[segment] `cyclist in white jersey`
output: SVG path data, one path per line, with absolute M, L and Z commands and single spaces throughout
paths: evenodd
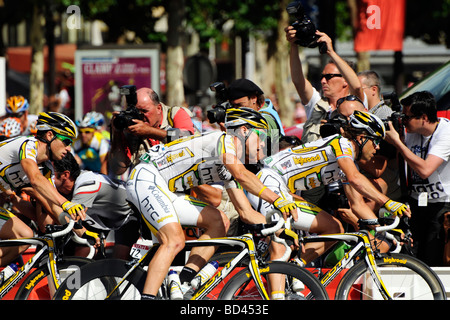
M 70 150 L 70 146 L 77 133 L 76 125 L 67 116 L 57 113 L 51 112 L 39 114 L 37 125 L 38 132 L 36 137 L 18 137 L 7 140 L 0 143 L 0 190 L 4 197 L 8 196 L 17 208 L 23 208 L 19 198 L 16 194 L 23 188 L 32 187 L 41 204 L 50 208 L 54 220 L 58 221 L 59 214 L 64 210 L 71 214 L 72 218 L 85 218 L 85 213 L 82 205 L 67 200 L 57 191 L 52 181 L 53 171 L 52 160 L 61 160 Z M 20 237 L 23 232 L 28 233 L 29 228 L 14 216 L 4 224 L 0 232 L 0 239 Z M 4 265 L 5 261 L 14 258 L 10 256 L 17 252 L 16 248 L 6 248 L 0 252 L 2 256 L 0 265 Z
M 411 215 L 408 207 L 404 204 L 391 200 L 385 195 L 378 191 L 370 181 L 360 173 L 354 162 L 357 159 L 370 160 L 378 149 L 379 142 L 385 137 L 385 129 L 382 121 L 372 114 L 356 110 L 350 117 L 347 125 L 343 125 L 343 136 L 338 134 L 293 148 L 284 150 L 271 157 L 264 159 L 265 167 L 257 175 L 263 183 L 281 196 L 290 199 L 293 194 L 312 189 L 338 181 L 344 181 L 344 188 L 352 209 L 360 219 L 372 219 L 376 217 L 373 211 L 367 206 L 362 197 L 367 197 L 394 214 L 402 214 Z M 325 219 L 326 213 L 313 204 L 305 201 L 297 201 L 299 219 L 293 223 L 293 227 L 297 229 L 319 233 L 331 225 L 330 219 Z M 305 248 L 306 253 L 302 256 L 306 262 L 310 262 L 322 254 L 328 248 L 323 244 L 315 244 Z M 256 209 L 264 213 L 272 208 L 271 203 L 264 203 L 249 194 L 250 201 Z M 274 259 L 283 253 L 277 252 Z
M 294 201 L 281 198 L 263 185 L 257 177 L 245 168 L 243 163 L 256 162 L 263 156 L 264 140 L 268 126 L 266 121 L 258 112 L 248 108 L 229 108 L 227 112 L 225 125 L 228 132 L 214 132 L 183 138 L 164 145 L 157 145 L 141 157 L 141 162 L 133 169 L 127 182 L 128 200 L 132 202 L 142 215 L 147 225 L 156 236 L 161 245 L 149 265 L 147 279 L 143 292 L 143 299 L 154 298 L 175 256 L 184 246 L 185 239 L 181 226 L 190 226 L 207 227 L 201 238 L 224 236 L 230 223 L 224 214 L 211 206 L 187 196 L 183 192 L 199 185 L 223 181 L 228 194 L 243 222 L 251 224 L 265 223 L 265 218 L 252 208 L 239 184 L 248 191 L 275 205 L 287 217 L 290 213 L 297 220 Z M 214 247 L 193 248 L 185 267 L 197 273 L 214 252 Z

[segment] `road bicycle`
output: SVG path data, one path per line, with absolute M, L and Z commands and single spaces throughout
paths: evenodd
M 369 220 L 359 220 L 360 231 L 354 232 L 348 232 L 340 234 L 312 235 L 302 237 L 300 241 L 304 243 L 315 242 L 336 242 L 345 241 L 350 247 L 343 257 L 324 274 L 320 268 L 311 271 L 316 274 L 325 288 L 329 286 L 339 275 L 344 274 L 338 284 L 335 294 L 334 299 L 339 300 L 357 299 L 362 300 L 394 299 L 401 300 L 425 300 L 429 299 L 440 300 L 446 300 L 445 288 L 437 275 L 431 268 L 421 261 L 408 254 L 398 253 L 400 246 L 396 246 L 396 250 L 386 253 L 381 253 L 371 242 L 369 236 L 369 225 L 383 224 L 375 229 L 376 232 L 386 232 L 385 236 L 392 239 L 390 232 L 398 226 L 400 219 L 397 217 L 393 219 L 384 218 Z M 211 260 L 217 260 L 221 264 L 236 255 L 236 252 L 222 252 L 213 256 Z M 268 257 L 268 250 L 262 254 Z
M 65 225 L 47 225 L 45 234 L 41 236 L 4 240 L 0 240 L 0 247 L 8 247 L 28 245 L 36 246 L 36 250 L 30 259 L 25 263 L 10 277 L 5 282 L 0 285 L 0 299 L 3 299 L 12 289 L 16 287 L 25 276 L 27 276 L 19 287 L 14 297 L 15 300 L 51 299 L 52 295 L 66 276 L 85 264 L 92 262 L 91 258 L 95 252 L 94 248 L 84 239 L 79 238 L 71 232 L 76 222 L 72 219 Z M 70 237 L 80 244 L 90 246 L 90 251 L 88 257 L 63 257 L 63 247 Z M 10 217 L 15 216 L 5 208 L 1 208 Z M 60 218 L 66 215 L 61 214 Z
M 372 246 L 369 236 L 369 225 L 385 224 L 385 221 L 393 219 L 381 219 L 359 220 L 359 231 L 338 234 L 307 236 L 302 239 L 303 243 L 330 241 L 344 241 L 352 247 L 338 263 L 321 277 L 321 282 L 326 288 L 342 271 L 346 270 L 336 289 L 335 299 L 340 300 L 354 299 L 373 300 L 383 299 L 388 300 L 409 300 L 413 299 L 422 300 L 432 299 L 437 300 L 446 300 L 445 288 L 436 273 L 425 263 L 410 255 L 392 252 L 382 253 Z M 399 217 L 395 217 L 391 224 L 375 227 L 375 232 L 386 232 L 396 228 L 400 221 Z
M 210 299 L 237 300 L 270 300 L 269 292 L 282 290 L 286 298 L 299 300 L 308 295 L 308 299 L 327 300 L 328 296 L 325 289 L 314 275 L 305 269 L 291 263 L 276 261 L 264 262 L 258 253 L 255 243 L 255 239 L 252 233 L 247 233 L 240 236 L 217 238 L 205 240 L 186 240 L 186 249 L 199 246 L 229 246 L 242 248 L 240 252 L 234 257 L 210 279 L 196 290 L 185 296 L 185 299 L 195 300 Z M 151 249 L 140 258 L 130 262 L 116 259 L 106 259 L 83 266 L 71 276 L 77 279 L 76 281 L 65 280 L 54 295 L 54 300 L 135 300 L 139 299 L 147 275 L 145 269 L 153 254 L 160 245 L 154 244 Z M 261 236 L 266 237 L 283 227 L 284 222 L 281 218 L 276 225 L 261 230 Z M 162 299 L 169 299 L 168 283 L 164 282 L 157 296 Z M 284 280 L 280 282 L 279 287 L 275 287 L 274 283 L 269 283 L 267 276 L 281 274 Z M 302 282 L 302 287 L 295 289 L 293 285 L 294 278 Z M 286 248 L 286 256 L 290 254 L 290 247 L 282 240 Z M 241 261 L 248 261 L 246 267 L 242 267 Z M 79 284 L 74 287 L 73 282 Z

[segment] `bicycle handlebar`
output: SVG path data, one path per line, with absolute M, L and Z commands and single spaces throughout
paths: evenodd
M 272 210 L 266 214 L 266 222 L 268 223 L 272 222 L 269 220 L 271 219 L 273 215 L 278 214 L 280 219 L 277 222 L 274 226 L 261 230 L 261 234 L 265 236 L 272 234 L 274 234 L 274 233 L 282 228 L 285 222 L 284 221 L 281 214 L 279 210 L 273 209 L 275 210 Z
M 51 233 L 50 235 L 55 238 L 63 236 L 69 233 L 73 228 L 75 224 L 75 222 L 70 216 L 67 212 L 64 212 L 60 214 L 58 219 L 61 224 L 62 225 L 66 225 L 66 227 L 62 230 Z M 65 217 L 67 217 L 69 218 L 69 222 L 67 224 L 67 220 L 66 222 Z
M 397 227 L 400 221 L 400 218 L 397 216 L 396 215 L 393 223 L 386 226 L 380 226 L 375 228 L 376 233 L 377 232 L 381 232 L 391 230 Z
M 260 232 L 264 235 L 266 235 L 273 234 L 272 238 L 274 242 L 282 244 L 285 248 L 285 251 L 282 257 L 278 259 L 274 259 L 273 261 L 287 261 L 290 257 L 292 250 L 285 240 L 275 235 L 275 232 L 281 229 L 285 224 L 285 222 L 280 211 L 275 209 L 272 210 L 266 214 L 266 222 L 268 223 L 272 222 L 270 220 L 273 216 L 277 214 L 279 216 L 279 220 L 277 221 L 276 225 L 270 228 L 265 229 Z

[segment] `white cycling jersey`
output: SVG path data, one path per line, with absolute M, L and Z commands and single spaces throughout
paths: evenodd
M 26 137 L 24 135 L 6 140 L 0 143 L 0 186 L 2 190 L 11 190 L 16 191 L 31 184 L 21 165 L 21 160 L 26 159 L 30 159 L 36 162 L 38 144 L 38 140 L 34 137 L 30 136 Z M 40 170 L 44 177 L 48 178 L 53 185 L 53 164 L 49 160 L 38 165 Z
M 333 182 L 345 179 L 345 175 L 339 167 L 336 160 L 342 157 L 348 157 L 354 160 L 354 150 L 349 140 L 338 135 L 332 135 L 332 136 L 305 144 L 297 147 L 283 150 L 271 157 L 264 159 L 264 164 L 269 167 L 275 170 L 282 178 L 290 192 L 295 193 L 295 191 L 312 189 L 321 185 L 327 185 Z
M 271 157 L 266 158 L 264 161 L 265 166 L 257 175 L 263 184 L 280 196 L 290 200 L 294 200 L 290 193 L 300 193 L 299 191 L 311 189 L 323 185 L 327 185 L 333 182 L 345 179 L 345 175 L 337 164 L 337 160 L 342 157 L 350 157 L 353 161 L 354 157 L 353 148 L 349 140 L 338 135 L 334 135 L 327 138 L 318 140 L 293 148 L 283 150 Z M 295 201 L 297 207 L 298 219 L 294 224 L 295 229 L 309 231 L 315 216 L 322 210 L 314 204 L 304 201 Z M 249 201 L 255 209 L 265 215 L 273 209 L 273 205 L 251 194 L 248 194 Z
M 126 185 L 128 198 L 139 210 L 144 217 L 150 229 L 155 233 L 166 224 L 172 222 L 178 222 L 184 226 L 196 226 L 199 214 L 207 204 L 184 194 L 183 192 L 195 186 L 223 181 L 227 182 L 226 187 L 230 187 L 233 179 L 230 173 L 220 161 L 218 156 L 224 153 L 230 153 L 236 156 L 236 150 L 233 137 L 219 131 L 214 131 L 203 134 L 186 137 L 164 145 L 156 145 L 141 157 L 141 162 L 132 170 Z

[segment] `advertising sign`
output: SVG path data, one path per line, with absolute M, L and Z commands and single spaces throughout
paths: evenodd
M 90 111 L 96 111 L 101 113 L 109 120 L 113 111 L 119 111 L 123 109 L 122 98 L 119 92 L 120 87 L 124 85 L 135 85 L 138 89 L 142 87 L 148 87 L 160 94 L 160 80 L 159 71 L 160 67 L 159 58 L 159 51 L 158 47 L 113 47 L 108 49 L 103 46 L 93 48 L 77 50 L 75 54 L 75 65 L 76 69 L 75 78 L 75 119 L 81 119 L 84 114 Z

